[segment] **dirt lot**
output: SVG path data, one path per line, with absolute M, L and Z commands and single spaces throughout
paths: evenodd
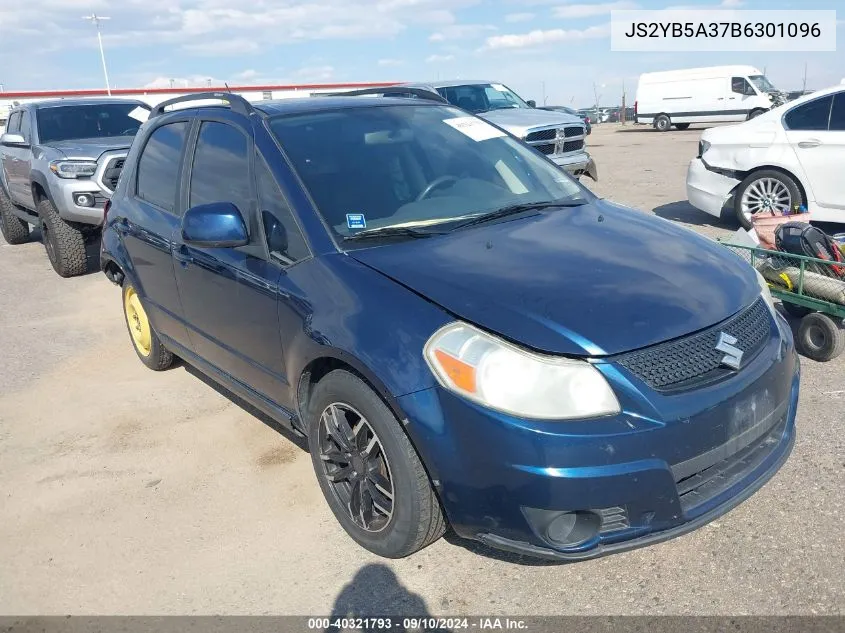
M 325 614 L 370 606 L 373 611 L 413 614 L 715 614 L 845 613 L 845 500 L 845 357 L 824 365 L 805 360 L 796 448 L 782 471 L 749 501 L 703 529 L 667 543 L 590 562 L 566 565 L 530 565 L 454 539 L 444 539 L 409 559 L 385 562 L 361 549 L 344 534 L 321 497 L 306 452 L 182 366 L 159 375 L 145 369 L 133 354 L 123 322 L 118 291 L 100 273 L 63 281 L 51 271 L 40 242 L 17 247 L 0 245 L 0 344 L 3 388 L 0 398 L 0 614 L 173 614 L 224 613 Z M 713 235 L 734 230 L 686 205 L 684 183 L 686 163 L 695 152 L 699 131 L 658 133 L 598 125 L 589 139 L 601 173 L 597 193 Z

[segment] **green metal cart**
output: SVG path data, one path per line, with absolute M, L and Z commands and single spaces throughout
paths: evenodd
M 845 272 L 845 264 L 794 254 L 729 243 L 722 241 L 723 245 L 729 248 L 760 272 L 769 285 L 773 296 L 779 299 L 788 313 L 801 320 L 796 339 L 796 345 L 800 354 L 821 362 L 829 361 L 839 356 L 845 349 L 845 276 L 840 276 L 840 271 Z

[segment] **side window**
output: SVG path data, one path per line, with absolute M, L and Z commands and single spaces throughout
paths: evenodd
M 309 250 L 304 238 L 294 218 L 291 210 L 278 187 L 272 174 L 261 156 L 256 154 L 255 166 L 256 170 L 256 178 L 261 216 L 270 253 L 286 263 L 293 263 L 309 256 Z
M 137 179 L 137 197 L 170 212 L 174 212 L 178 188 L 179 166 L 188 126 L 188 122 L 176 122 L 159 127 L 150 136 L 139 159 Z
M 30 114 L 26 110 L 21 113 L 20 129 L 20 133 L 26 141 L 31 141 L 31 131 Z
M 830 119 L 833 96 L 829 95 L 809 102 L 791 110 L 785 115 L 784 120 L 787 128 L 791 130 L 802 130 L 815 131 L 828 130 L 829 121 Z
M 19 133 L 20 128 L 20 124 L 21 112 L 16 112 L 11 114 L 8 121 L 5 131 L 7 133 Z
M 731 81 L 731 88 L 732 92 L 744 95 L 756 95 L 756 93 L 752 87 L 745 78 L 741 77 L 733 77 Z
M 845 131 L 845 91 L 835 94 L 830 116 L 829 131 Z
M 240 211 L 249 225 L 248 215 L 250 212 L 252 199 L 249 166 L 248 143 L 246 136 L 233 126 L 217 122 L 207 121 L 202 123 L 196 145 L 191 173 L 189 207 L 216 202 L 232 202 Z

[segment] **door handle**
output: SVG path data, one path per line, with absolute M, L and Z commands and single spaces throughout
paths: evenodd
M 797 145 L 801 148 L 811 148 L 816 147 L 822 144 L 821 140 L 815 139 L 807 139 L 809 140 L 801 141 Z

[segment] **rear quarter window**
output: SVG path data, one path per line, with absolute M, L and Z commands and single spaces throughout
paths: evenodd
M 179 186 L 180 164 L 189 123 L 183 121 L 164 125 L 153 131 L 144 147 L 138 163 L 136 196 L 141 199 L 165 210 L 171 212 L 175 211 L 177 194 Z
M 784 117 L 784 122 L 788 130 L 798 131 L 802 130 L 817 131 L 826 131 L 828 129 L 833 98 L 832 94 L 801 105 L 789 111 Z

